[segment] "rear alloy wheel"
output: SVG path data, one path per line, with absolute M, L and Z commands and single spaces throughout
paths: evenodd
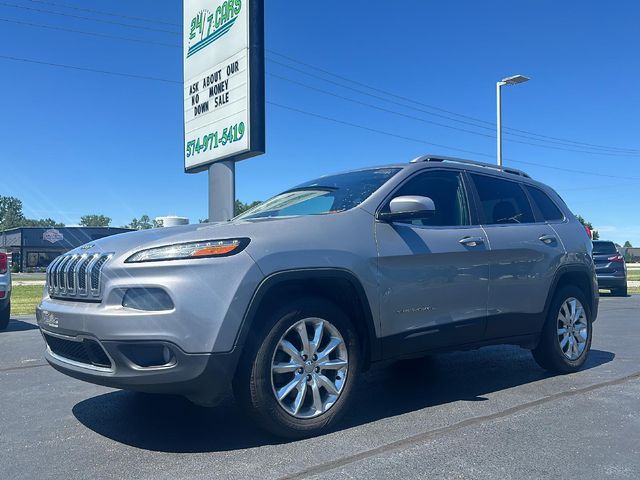
M 557 373 L 570 373 L 578 371 L 586 361 L 590 349 L 592 332 L 591 313 L 584 295 L 580 289 L 574 286 L 564 286 L 554 297 L 551 303 L 545 324 L 541 333 L 539 343 L 532 353 L 535 360 L 542 368 Z
M 346 410 L 352 387 L 360 366 L 360 353 L 359 340 L 352 324 L 344 312 L 333 303 L 317 298 L 301 298 L 282 307 L 264 320 L 262 333 L 257 334 L 247 351 L 234 382 L 234 389 L 237 398 L 264 428 L 281 437 L 300 438 L 321 434 L 334 424 Z
M 569 297 L 562 305 L 557 320 L 557 335 L 560 348 L 565 357 L 572 361 L 577 360 L 583 353 L 586 347 L 589 333 L 588 324 L 585 311 L 580 301 L 573 297 Z

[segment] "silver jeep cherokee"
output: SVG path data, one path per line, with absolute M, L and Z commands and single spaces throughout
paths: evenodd
M 47 286 L 36 316 L 47 346 L 46 358 L 53 367 L 66 374 L 96 384 L 137 391 L 181 394 L 200 404 L 214 405 L 230 391 L 266 428 L 281 436 L 302 437 L 324 432 L 344 411 L 360 371 L 381 360 L 422 356 L 428 352 L 474 348 L 495 344 L 515 344 L 531 350 L 540 367 L 562 374 L 578 370 L 586 360 L 599 303 L 591 242 L 583 228 L 555 191 L 517 170 L 446 157 L 424 156 L 409 163 L 366 169 L 320 178 L 282 193 L 228 222 L 149 230 L 118 235 L 87 244 L 56 259 L 47 271 Z

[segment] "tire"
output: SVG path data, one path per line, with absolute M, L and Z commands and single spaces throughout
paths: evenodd
M 628 291 L 627 286 L 623 287 L 619 288 L 621 289 L 617 289 L 611 293 L 615 294 L 616 296 L 627 297 L 628 295 Z
M 10 319 L 10 302 L 7 302 L 7 303 L 6 307 L 2 310 L 0 310 L 0 331 L 5 330 L 8 326 Z
M 540 341 L 536 348 L 532 350 L 533 357 L 542 368 L 554 373 L 564 374 L 576 372 L 583 366 L 587 359 L 590 350 L 592 338 L 592 320 L 590 307 L 582 290 L 574 286 L 564 286 L 556 293 L 552 300 L 546 320 L 541 333 Z M 581 305 L 583 314 L 572 317 L 570 309 L 572 303 L 571 299 L 576 300 L 576 307 Z M 564 318 L 563 311 L 569 316 Z M 572 318 L 577 318 L 572 325 Z M 566 326 L 561 317 L 567 321 Z M 566 331 L 561 333 L 559 329 L 563 329 Z M 585 342 L 580 342 L 581 338 Z
M 346 410 L 360 366 L 360 345 L 355 329 L 346 314 L 331 302 L 316 298 L 302 298 L 272 312 L 260 333 L 249 343 L 234 382 L 235 396 L 263 428 L 278 436 L 293 439 L 310 437 L 323 433 L 336 423 Z M 314 343 L 320 323 L 323 333 L 319 346 L 314 350 Z M 309 348 L 303 348 L 302 324 L 309 340 Z M 322 353 L 329 351 L 329 342 L 335 346 L 322 362 Z M 289 342 L 288 351 L 282 348 L 282 340 Z M 318 365 L 314 360 L 314 351 L 318 353 Z M 277 399 L 277 394 L 285 395 L 281 400 Z M 289 345 L 294 347 L 294 353 L 290 355 L 291 350 Z M 319 370 L 319 364 L 328 367 Z M 330 369 L 326 361 L 333 362 Z M 276 365 L 276 371 L 272 371 L 272 365 Z M 329 392 L 333 384 L 334 394 Z M 296 388 L 288 390 L 294 383 Z

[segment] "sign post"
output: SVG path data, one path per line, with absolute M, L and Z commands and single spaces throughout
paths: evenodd
M 235 162 L 265 153 L 265 91 L 264 68 L 264 0 L 184 0 L 184 167 L 187 174 L 209 170 L 209 221 L 224 221 L 233 217 L 235 198 Z

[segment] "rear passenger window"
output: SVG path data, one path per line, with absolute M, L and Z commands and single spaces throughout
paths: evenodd
M 484 215 L 485 224 L 499 224 L 530 223 L 534 222 L 534 217 L 527 197 L 524 191 L 518 183 L 484 175 L 472 174 L 471 175 L 477 190 Z
M 527 189 L 534 202 L 539 209 L 545 221 L 563 220 L 564 216 L 561 211 L 546 193 L 536 187 L 526 186 Z

